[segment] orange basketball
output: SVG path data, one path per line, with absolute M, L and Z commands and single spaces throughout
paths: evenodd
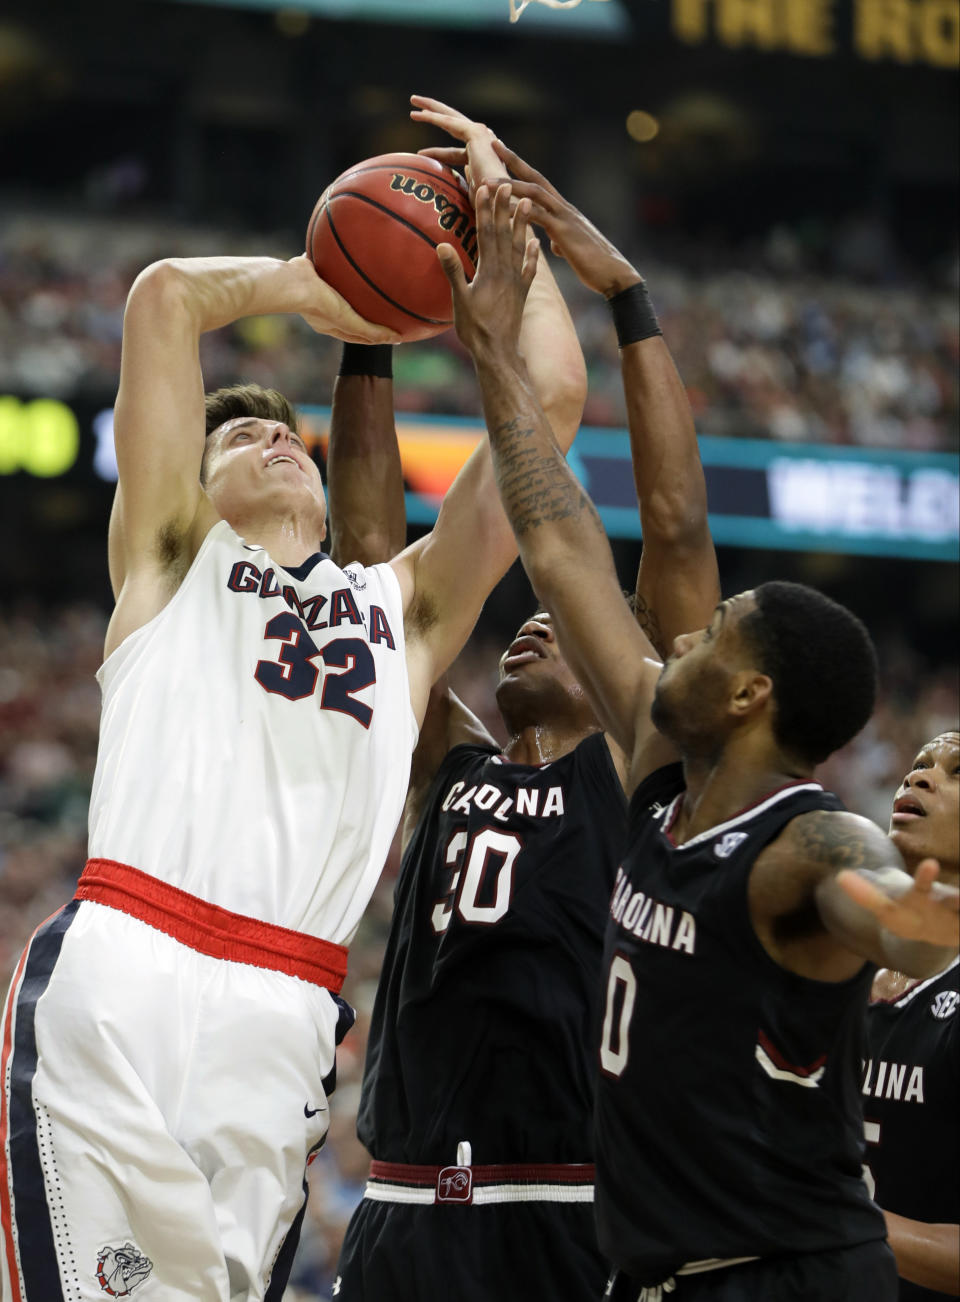
M 456 248 L 469 278 L 474 274 L 477 256 L 477 239 L 474 212 L 465 182 L 450 168 L 430 158 L 406 153 L 380 155 L 354 165 L 329 185 L 316 204 L 307 230 L 306 250 L 321 277 L 334 287 L 363 318 L 396 330 L 405 342 L 425 338 L 447 330 L 453 322 L 450 287 L 434 250 L 444 241 Z

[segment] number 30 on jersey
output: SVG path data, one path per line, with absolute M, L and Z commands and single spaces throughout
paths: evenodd
M 444 892 L 433 908 L 431 921 L 434 932 L 439 935 L 447 930 L 454 911 L 467 923 L 493 925 L 507 913 L 512 898 L 514 865 L 523 843 L 516 834 L 492 828 L 486 828 L 474 834 L 468 845 L 468 832 L 459 830 L 449 840 L 445 857 L 447 867 Z M 498 859 L 495 887 L 488 881 L 491 869 Z

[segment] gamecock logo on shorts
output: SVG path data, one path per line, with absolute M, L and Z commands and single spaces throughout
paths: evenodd
M 436 1192 L 436 1203 L 461 1203 L 468 1204 L 472 1202 L 472 1183 L 473 1173 L 469 1167 L 447 1167 L 440 1171 L 437 1179 Z
M 108 1246 L 101 1250 L 98 1255 L 96 1276 L 102 1290 L 111 1297 L 128 1297 L 150 1274 L 153 1263 L 132 1244 L 128 1242 L 118 1249 Z

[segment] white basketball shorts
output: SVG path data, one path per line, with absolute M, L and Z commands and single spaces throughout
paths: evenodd
M 0 1297 L 5 1302 L 96 1302 L 132 1296 L 137 1302 L 272 1302 L 282 1295 L 305 1210 L 305 1166 L 322 1143 L 328 1126 L 328 1095 L 335 1081 L 335 1048 L 354 1018 L 337 994 L 346 965 L 342 948 L 221 910 L 120 865 L 91 860 L 74 900 L 40 927 L 23 954 L 8 995 L 3 1019 L 0 1176 Z

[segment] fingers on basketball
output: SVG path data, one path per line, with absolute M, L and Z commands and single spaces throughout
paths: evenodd
M 455 297 L 467 286 L 466 278 L 461 261 L 453 247 L 446 243 L 440 243 L 435 250 L 442 269 L 450 284 Z
M 337 336 L 348 342 L 371 343 L 395 342 L 399 337 L 396 331 L 386 326 L 368 320 L 359 313 L 338 290 L 321 279 L 324 287 L 326 301 L 321 309 L 313 314 L 317 320 L 334 317 Z
M 391 328 L 367 321 L 352 310 L 343 313 L 338 336 L 347 342 L 355 342 L 367 344 L 396 343 L 400 338 L 399 334 Z

